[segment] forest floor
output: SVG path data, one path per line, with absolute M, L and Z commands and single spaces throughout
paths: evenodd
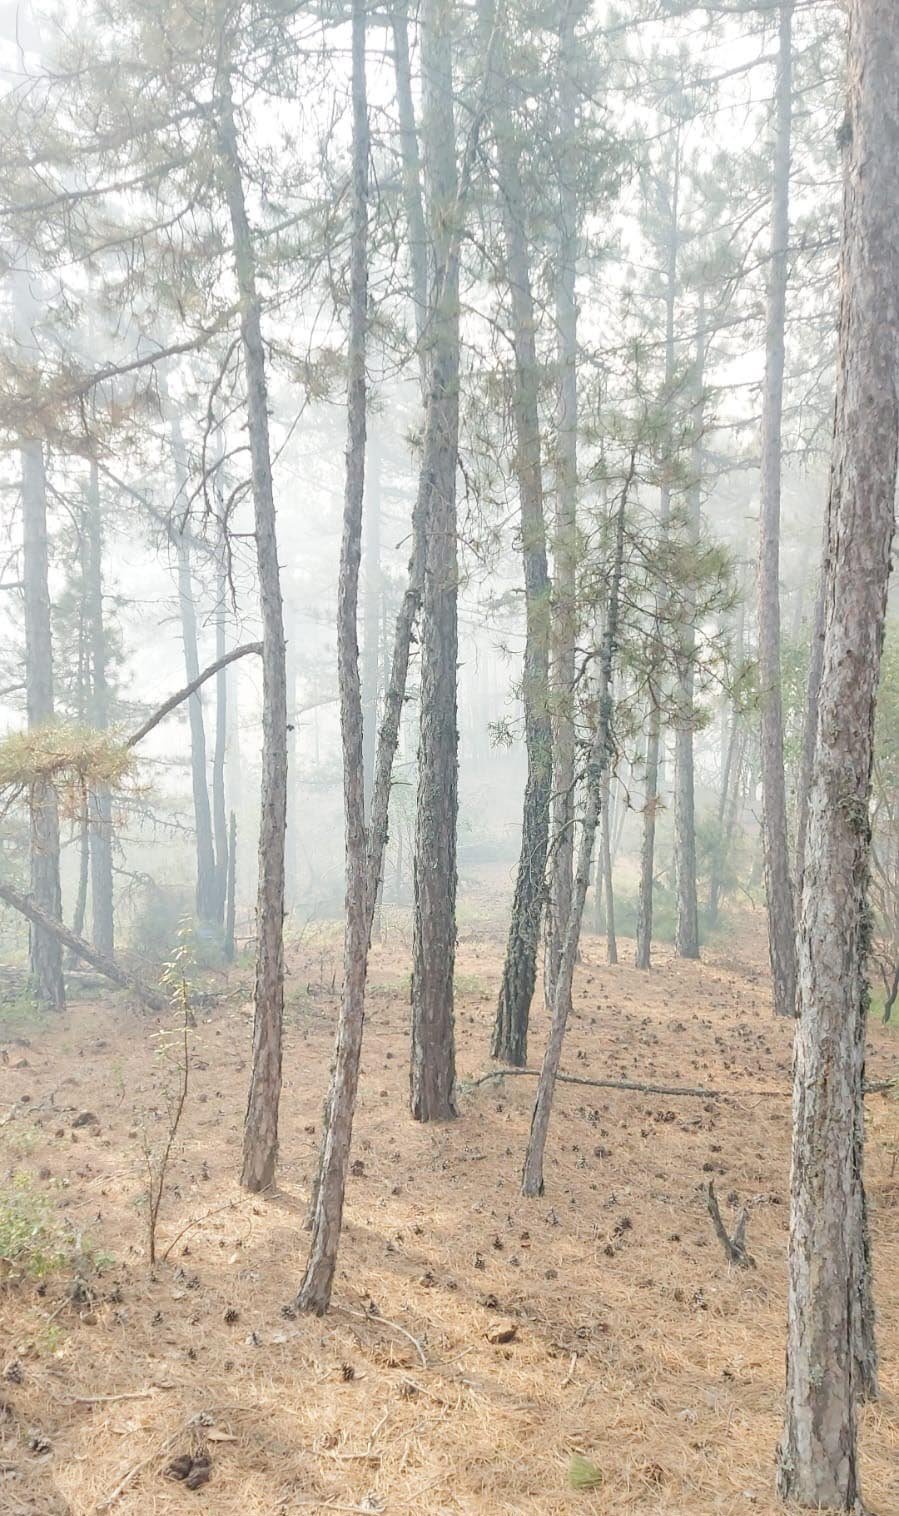
M 571 1074 L 728 1090 L 726 1098 L 681 1098 L 560 1085 L 550 1132 L 544 1199 L 527 1203 L 517 1189 L 535 1085 L 528 1077 L 472 1086 L 485 1069 L 500 957 L 498 943 L 471 935 L 459 945 L 457 1024 L 461 1119 L 442 1127 L 417 1127 L 406 1117 L 408 942 L 398 927 L 375 951 L 360 1103 L 334 1312 L 325 1319 L 297 1318 L 292 1310 L 308 1240 L 302 1226 L 332 1045 L 340 954 L 334 934 L 303 940 L 289 952 L 279 1186 L 267 1197 L 247 1197 L 237 1183 L 251 1028 L 247 970 L 236 971 L 217 1002 L 202 1006 L 191 1041 L 189 1094 L 159 1223 L 161 1263 L 147 1268 L 144 1146 L 163 1142 L 172 1069 L 152 1049 L 165 1021 L 109 1001 L 74 1003 L 60 1022 L 0 1023 L 0 1145 L 4 1195 L 17 1194 L 50 1241 L 63 1223 L 80 1237 L 80 1262 L 0 1289 L 0 1505 L 3 1516 L 158 1516 L 191 1512 L 264 1516 L 300 1511 L 536 1513 L 590 1511 L 616 1516 L 775 1512 L 774 1461 L 782 1414 L 792 1028 L 773 1019 L 759 922 L 750 918 L 740 936 L 691 965 L 661 949 L 651 976 L 630 968 L 632 944 L 621 942 L 622 967 L 605 967 L 603 944 L 587 939 L 563 1066 Z M 863 1413 L 863 1485 L 873 1512 L 899 1513 L 899 1104 L 893 1095 L 869 1096 L 867 1176 L 872 1209 L 883 1395 Z M 714 1179 L 727 1225 L 746 1203 L 753 1269 L 729 1267 L 705 1206 L 708 1181 Z M 872 1081 L 896 1070 L 899 1037 L 873 1024 L 867 1073 Z M 211 1478 L 194 1492 L 165 1474 L 172 1459 L 206 1449 Z M 585 1455 L 603 1474 L 599 1488 L 576 1491 L 568 1482 L 572 1454 Z M 537 1064 L 546 1028 L 542 1011 L 532 1025 L 532 1064 Z

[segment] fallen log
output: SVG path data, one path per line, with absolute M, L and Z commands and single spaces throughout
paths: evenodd
M 161 1012 L 167 1005 L 165 997 L 112 958 L 84 940 L 63 924 L 55 920 L 40 907 L 31 896 L 22 893 L 5 882 L 0 882 L 0 899 L 38 926 L 54 936 L 73 953 L 96 968 L 103 976 L 119 986 L 130 990 L 150 1009 Z

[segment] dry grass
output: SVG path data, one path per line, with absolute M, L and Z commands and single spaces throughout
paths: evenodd
M 523 1202 L 517 1183 L 534 1086 L 524 1078 L 463 1093 L 460 1120 L 447 1128 L 418 1128 L 407 1120 L 405 954 L 398 940 L 377 949 L 355 1151 L 364 1171 L 352 1179 L 334 1314 L 321 1322 L 282 1313 L 298 1286 L 307 1238 L 302 1226 L 336 1010 L 321 944 L 300 949 L 291 966 L 279 1191 L 266 1199 L 245 1197 L 235 1185 L 251 1023 L 245 1001 L 224 999 L 197 1028 L 184 1137 L 161 1216 L 161 1246 L 199 1217 L 150 1279 L 143 1256 L 141 1127 L 164 1107 L 148 1052 L 155 1019 L 105 1007 L 75 1006 L 57 1028 L 41 1031 L 0 1070 L 5 1167 L 25 1171 L 116 1263 L 93 1282 L 94 1300 L 68 1302 L 63 1279 L 0 1295 L 0 1358 L 21 1365 L 21 1382 L 1 1383 L 0 1512 L 81 1516 L 106 1508 L 120 1516 L 165 1516 L 202 1509 L 220 1516 L 339 1511 L 525 1513 L 589 1511 L 618 1516 L 684 1516 L 777 1511 L 771 1487 L 782 1400 L 789 1103 L 738 1093 L 789 1081 L 790 1029 L 773 1020 L 755 927 L 734 957 L 710 952 L 704 965 L 675 964 L 663 953 L 652 977 L 600 965 L 600 944 L 588 943 L 564 1065 L 573 1072 L 733 1086 L 733 1100 L 706 1102 L 560 1087 L 551 1133 L 545 1199 Z M 883 1400 L 863 1415 L 864 1483 L 870 1505 L 883 1516 L 899 1511 L 899 1230 L 899 1179 L 889 1173 L 899 1131 L 899 1105 L 880 1095 L 869 1100 L 869 1161 L 883 1365 Z M 462 1078 L 483 1072 L 499 957 L 491 943 L 460 948 L 459 1062 Z M 705 1210 L 702 1185 L 714 1177 L 726 1222 L 748 1201 L 754 1271 L 728 1269 Z M 212 1457 L 212 1480 L 194 1493 L 162 1474 L 172 1455 L 205 1446 Z M 576 1491 L 566 1483 L 571 1453 L 583 1454 L 604 1473 L 599 1489 Z M 895 1064 L 896 1039 L 874 1028 L 868 1074 L 874 1079 Z M 491 1346 L 485 1333 L 497 1318 L 516 1323 L 514 1340 Z M 83 1109 L 97 1113 L 100 1128 L 71 1129 Z M 532 1033 L 535 1059 L 546 1027 L 540 1015 Z

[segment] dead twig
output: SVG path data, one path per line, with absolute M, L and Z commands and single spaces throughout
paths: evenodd
M 743 1268 L 755 1267 L 755 1261 L 747 1251 L 745 1235 L 748 1218 L 748 1209 L 744 1206 L 741 1210 L 733 1236 L 729 1236 L 722 1219 L 713 1181 L 709 1181 L 707 1192 L 707 1205 L 716 1234 L 721 1242 L 729 1262 Z

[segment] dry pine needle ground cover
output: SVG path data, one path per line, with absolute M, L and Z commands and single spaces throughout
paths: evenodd
M 303 1216 L 332 1044 L 337 944 L 304 945 L 290 954 L 280 1186 L 269 1198 L 247 1198 L 236 1185 L 250 1030 L 245 973 L 199 1014 L 192 1040 L 189 1099 L 160 1220 L 160 1249 L 193 1223 L 151 1275 L 145 1259 L 143 1140 L 158 1141 L 165 1122 L 164 1070 L 151 1053 L 154 1018 L 111 1003 L 73 1004 L 65 1019 L 0 1043 L 2 1167 L 106 1261 L 0 1287 L 0 1511 L 31 1516 L 160 1516 L 186 1512 L 272 1516 L 279 1512 L 601 1512 L 616 1516 L 773 1512 L 773 1456 L 781 1421 L 790 1100 L 748 1093 L 788 1085 L 791 1029 L 771 1017 L 762 948 L 752 927 L 736 949 L 687 965 L 662 952 L 652 976 L 603 966 L 601 944 L 587 942 L 564 1061 L 568 1073 L 731 1088 L 734 1097 L 711 1102 L 560 1086 L 550 1136 L 545 1199 L 523 1202 L 517 1186 L 535 1084 L 524 1077 L 462 1090 L 459 1121 L 444 1128 L 418 1128 L 407 1119 L 407 953 L 400 933 L 376 949 L 347 1222 L 332 1316 L 298 1319 L 291 1310 L 305 1255 Z M 864 1484 L 873 1511 L 899 1513 L 899 1103 L 881 1094 L 869 1098 L 868 1180 L 873 1212 L 883 1398 L 863 1414 Z M 463 1082 L 484 1071 L 499 963 L 496 944 L 469 940 L 459 951 L 458 1062 Z M 729 1268 L 705 1210 L 704 1188 L 713 1177 L 727 1224 L 748 1203 L 752 1270 Z M 869 1077 L 891 1072 L 899 1045 L 894 1034 L 872 1027 Z M 567 1482 L 572 1454 L 582 1454 L 603 1473 L 599 1487 L 575 1491 Z M 193 1490 L 166 1472 L 176 1459 L 198 1471 Z M 546 1023 L 537 1015 L 531 1060 L 541 1053 Z

